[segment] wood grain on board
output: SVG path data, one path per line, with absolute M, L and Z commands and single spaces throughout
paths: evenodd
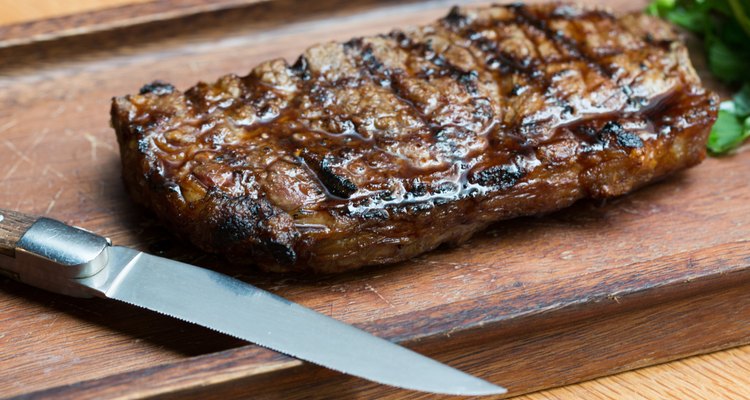
M 0 15 L 0 25 L 7 25 L 53 18 L 117 7 L 119 6 L 136 4 L 150 1 L 152 0 L 79 0 L 62 2 L 55 0 L 27 0 L 22 2 L 7 0 L 1 0 L 0 7 L 4 12 Z
M 0 48 L 22 45 L 36 42 L 59 39 L 72 36 L 93 34 L 98 32 L 143 24 L 169 20 L 200 14 L 234 9 L 268 0 L 137 0 L 133 1 L 119 0 L 106 0 L 107 7 L 97 7 L 91 0 L 87 0 L 77 7 L 69 7 L 81 11 L 76 13 L 64 13 L 66 2 L 49 2 L 55 5 L 49 8 L 50 18 L 38 19 L 29 19 L 29 4 L 25 2 L 11 2 L 2 9 L 4 17 L 0 16 L 0 24 L 4 20 L 12 22 L 0 27 Z M 13 9 L 20 10 L 17 19 L 11 17 Z M 46 1 L 35 5 L 40 8 L 46 5 Z M 31 0 L 35 2 L 40 3 L 39 0 Z
M 107 112 L 111 96 L 137 91 L 141 84 L 161 78 L 182 88 L 232 72 L 244 74 L 260 61 L 276 57 L 291 59 L 313 43 L 387 31 L 394 27 L 428 22 L 448 12 L 449 2 L 427 2 L 402 5 L 336 1 L 308 3 L 277 1 L 45 41 L 0 48 L 0 207 L 53 217 L 109 236 L 117 243 L 217 269 L 317 310 L 511 388 L 511 395 L 557 386 L 744 343 L 750 340 L 750 246 L 750 195 L 742 172 L 750 167 L 747 152 L 714 160 L 630 195 L 604 203 L 586 201 L 552 215 L 499 223 L 461 247 L 436 251 L 408 262 L 332 277 L 265 275 L 230 265 L 192 249 L 159 227 L 148 213 L 130 204 L 119 177 L 119 159 Z M 59 396 L 72 398 L 164 395 L 227 398 L 255 395 L 290 398 L 327 396 L 421 398 L 422 394 L 399 391 L 339 375 L 204 329 L 114 302 L 74 299 L 53 295 L 8 280 L 0 281 L 0 394 L 7 395 Z M 644 4 L 612 2 L 620 10 L 640 9 Z
M 9 210 L 4 210 L 0 207 L 0 255 L 14 257 L 15 253 L 16 245 L 23 235 L 32 225 L 37 219 L 36 217 Z

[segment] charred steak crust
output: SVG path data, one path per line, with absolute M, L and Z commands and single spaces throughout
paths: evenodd
M 453 8 L 446 17 L 428 26 L 311 47 L 291 66 L 281 59 L 262 63 L 245 76 L 226 75 L 213 84 L 201 83 L 183 93 L 159 81 L 142 87 L 140 94 L 114 98 L 111 115 L 121 150 L 124 180 L 133 198 L 153 210 L 168 225 L 206 251 L 225 254 L 235 261 L 256 264 L 268 270 L 311 270 L 332 272 L 407 259 L 447 242 L 458 243 L 494 221 L 520 216 L 554 211 L 585 197 L 603 198 L 620 195 L 679 170 L 697 164 L 705 157 L 705 139 L 717 115 L 717 97 L 703 88 L 676 33 L 664 22 L 638 13 L 616 17 L 605 11 L 563 4 L 495 6 L 479 9 Z

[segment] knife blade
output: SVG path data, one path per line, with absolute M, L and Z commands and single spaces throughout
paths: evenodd
M 118 300 L 203 326 L 321 366 L 386 385 L 424 392 L 458 395 L 489 395 L 507 393 L 504 388 L 463 372 L 246 283 L 211 270 L 113 245 L 109 239 L 49 218 L 38 218 L 0 209 L 0 272 L 22 282 L 56 293 L 78 297 L 99 297 Z

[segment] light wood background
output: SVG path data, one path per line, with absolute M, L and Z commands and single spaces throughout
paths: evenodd
M 0 0 L 0 24 L 4 25 L 9 24 L 25 22 L 47 18 L 51 18 L 83 12 L 131 4 L 148 2 L 150 0 L 72 0 L 68 1 L 52 0 L 30 0 L 26 1 Z
M 737 348 L 632 371 L 577 384 L 536 393 L 516 398 L 527 400 L 556 399 L 750 399 L 750 345 Z M 0 0 L 0 25 L 24 22 L 142 2 L 150 0 L 80 0 L 72 1 L 26 0 L 22 2 L 14 0 Z

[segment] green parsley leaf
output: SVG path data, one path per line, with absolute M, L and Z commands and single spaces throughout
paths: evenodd
M 647 6 L 646 11 L 647 14 L 663 17 L 665 12 L 674 8 L 676 4 L 676 0 L 654 0 Z
M 737 115 L 746 116 L 744 117 L 750 116 L 750 82 L 744 84 L 740 91 L 734 95 L 733 102 L 735 112 Z
M 697 34 L 704 39 L 709 70 L 721 81 L 742 87 L 730 101 L 725 101 L 721 105 L 717 120 L 711 131 L 707 145 L 709 152 L 713 155 L 724 154 L 741 145 L 750 135 L 750 0 L 653 0 L 645 10 L 649 14 L 658 16 Z
M 725 82 L 734 82 L 741 81 L 749 73 L 747 60 L 737 57 L 736 50 L 730 49 L 723 41 L 715 40 L 709 45 L 708 52 L 708 61 L 711 72 Z
M 726 15 L 734 15 L 735 19 L 748 36 L 750 36 L 750 19 L 747 15 L 746 10 L 747 3 L 744 7 L 741 0 L 728 0 L 729 5 L 731 8 L 731 14 Z
M 664 17 L 671 22 L 689 30 L 694 32 L 701 33 L 705 31 L 705 28 L 709 23 L 706 12 L 699 8 L 690 9 L 678 8 L 676 9 L 670 10 L 664 13 Z
M 712 154 L 717 155 L 724 154 L 740 145 L 746 139 L 750 136 L 750 117 L 743 118 L 739 117 L 730 110 L 726 110 L 723 106 L 719 113 L 718 118 L 710 133 L 707 145 L 708 149 Z

